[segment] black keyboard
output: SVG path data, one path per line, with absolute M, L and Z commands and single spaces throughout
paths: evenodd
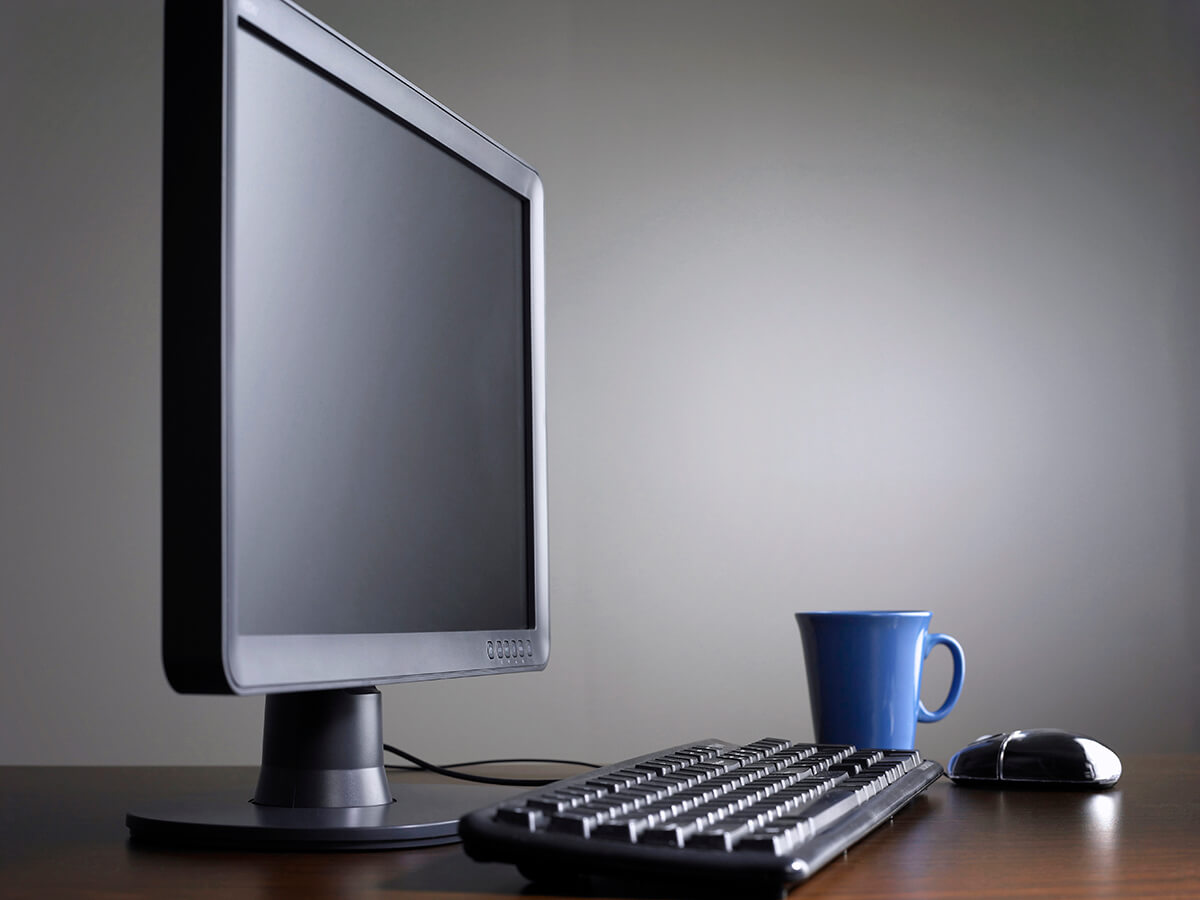
M 555 783 L 464 816 L 459 825 L 466 852 L 476 860 L 514 863 L 531 882 L 551 882 L 591 875 L 641 879 L 656 876 L 674 879 L 737 880 L 744 884 L 785 885 L 803 880 L 897 812 L 944 773 L 938 762 L 923 761 L 918 751 L 859 750 L 851 746 L 793 743 L 784 739 L 767 738 L 742 746 L 709 739 L 642 756 Z

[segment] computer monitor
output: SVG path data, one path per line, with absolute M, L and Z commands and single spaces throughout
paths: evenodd
M 405 846 L 453 839 L 458 816 L 491 800 L 470 785 L 434 785 L 395 795 L 382 768 L 381 683 L 539 670 L 548 657 L 542 188 L 536 171 L 289 0 L 180 0 L 165 7 L 163 263 L 163 651 L 168 680 L 181 693 L 267 694 L 262 767 L 254 797 L 207 798 L 128 815 L 136 839 L 277 846 Z

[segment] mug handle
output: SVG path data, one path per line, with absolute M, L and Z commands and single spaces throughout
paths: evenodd
M 951 711 L 961 693 L 965 668 L 965 659 L 962 647 L 956 639 L 945 633 L 935 633 L 927 635 L 923 659 L 927 658 L 934 646 L 944 644 L 951 653 L 954 666 L 952 680 L 947 698 L 940 708 L 933 712 L 929 712 L 922 702 L 918 700 L 918 721 L 927 723 L 941 720 Z

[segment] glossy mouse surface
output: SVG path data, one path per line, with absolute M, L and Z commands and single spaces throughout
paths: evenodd
M 1016 787 L 1107 788 L 1115 784 L 1122 773 L 1121 762 L 1114 751 L 1093 738 L 1056 729 L 1031 729 L 980 737 L 952 757 L 947 768 L 947 775 L 958 784 L 995 787 Z

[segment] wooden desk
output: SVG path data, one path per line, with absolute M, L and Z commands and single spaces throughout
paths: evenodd
M 940 898 L 1200 897 L 1200 754 L 1129 758 L 1117 789 L 1102 793 L 996 792 L 956 788 L 943 778 L 909 808 L 791 893 L 791 897 Z M 253 770 L 204 768 L 84 768 L 0 767 L 0 897 L 300 898 L 335 896 L 455 900 L 546 895 L 529 886 L 512 867 L 472 863 L 457 846 L 403 852 L 292 854 L 163 851 L 130 846 L 123 818 L 127 806 L 173 793 L 219 789 L 252 784 Z M 583 896 L 662 897 L 662 891 L 605 882 Z

